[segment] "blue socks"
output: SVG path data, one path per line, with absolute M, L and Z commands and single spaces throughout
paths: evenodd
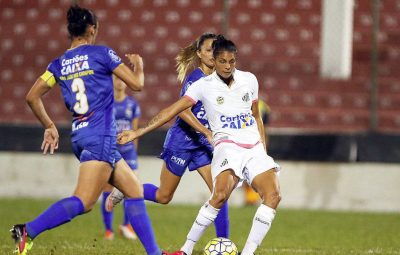
M 43 232 L 54 228 L 58 226 L 66 223 L 70 221 L 75 217 L 83 213 L 84 213 L 84 206 L 81 200 L 77 196 L 73 196 L 61 200 L 57 202 L 52 205 L 45 211 L 35 219 L 33 221 L 26 223 L 26 230 L 29 237 L 33 239 L 38 235 Z
M 102 197 L 101 210 L 103 222 L 106 230 L 112 231 L 113 230 L 112 226 L 113 216 L 113 212 L 107 212 L 105 209 L 105 203 L 107 198 L 110 193 L 111 192 L 103 192 Z
M 124 214 L 123 225 L 127 225 L 130 224 L 129 219 L 128 212 L 127 214 L 126 210 L 124 210 Z M 124 199 L 124 203 L 123 201 L 124 208 L 126 207 L 126 203 Z
M 124 204 L 125 208 L 125 211 L 128 215 L 131 224 L 137 235 L 144 247 L 148 255 L 160 255 L 162 251 L 161 251 L 156 242 L 155 239 L 150 220 L 148 216 L 143 198 L 134 198 L 130 199 L 126 199 Z
M 144 199 L 147 200 L 152 201 L 157 203 L 156 197 L 156 193 L 158 189 L 158 187 L 152 184 L 146 183 L 147 184 L 143 184 L 144 194 Z
M 216 230 L 216 236 L 219 237 L 229 238 L 230 226 L 228 210 L 228 201 L 226 201 L 221 208 L 216 219 L 215 219 L 214 223 Z

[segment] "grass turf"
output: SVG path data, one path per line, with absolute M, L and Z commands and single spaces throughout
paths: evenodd
M 298 210 L 285 210 L 281 209 L 278 213 L 271 230 L 258 250 L 256 254 L 272 254 L 276 255 L 285 254 L 344 254 L 400 254 L 400 214 L 378 213 L 333 212 Z M 58 228 L 44 233 L 35 239 L 34 245 L 29 255 L 42 255 L 46 254 L 63 255 L 90 254 L 111 254 L 115 255 L 130 254 L 146 254 L 139 241 L 129 241 L 122 239 L 117 233 L 114 241 L 103 241 L 103 228 L 98 205 L 91 213 L 78 217 L 71 222 Z M 182 245 L 200 206 L 179 206 L 175 205 L 163 206 L 148 203 L 148 209 L 159 245 L 164 249 L 171 251 L 177 250 Z M 0 254 L 12 254 L 14 244 L 8 231 L 13 224 L 20 223 L 31 220 L 49 206 L 53 202 L 49 200 L 17 199 L 0 199 Z M 230 208 L 231 238 L 241 250 L 246 240 L 256 208 L 251 206 L 243 208 Z M 214 228 L 210 227 L 196 246 L 194 255 L 202 255 L 202 249 L 208 241 L 214 237 Z M 115 212 L 114 221 L 115 230 L 123 217 L 120 205 Z

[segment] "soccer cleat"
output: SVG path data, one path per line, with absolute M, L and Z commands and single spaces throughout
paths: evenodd
M 124 194 L 117 189 L 115 187 L 106 199 L 105 206 L 105 210 L 108 212 L 112 212 L 114 207 L 124 199 Z
M 166 253 L 166 255 L 188 255 L 184 252 L 179 250 L 180 251 L 176 251 L 172 253 Z
M 120 225 L 119 228 L 119 232 L 124 238 L 132 240 L 136 240 L 137 238 L 137 236 L 132 227 L 130 224 L 126 224 L 128 225 Z
M 18 225 L 14 225 L 10 231 L 12 234 L 12 238 L 15 240 L 16 244 L 16 248 L 14 253 L 16 253 L 19 255 L 26 255 L 28 251 L 32 248 L 33 244 L 33 243 L 32 239 L 28 236 L 26 232 L 26 228 L 25 224 L 16 224 Z
M 104 235 L 104 239 L 110 241 L 112 241 L 114 238 L 114 233 L 110 230 L 106 230 L 105 234 Z
M 176 251 L 172 253 L 169 253 L 165 251 L 164 252 L 163 250 L 161 255 L 186 255 L 186 253 L 182 251 Z

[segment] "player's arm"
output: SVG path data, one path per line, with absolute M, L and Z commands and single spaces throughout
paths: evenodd
M 139 55 L 135 54 L 126 54 L 126 55 L 129 60 L 131 66 L 133 66 L 133 70 L 132 70 L 127 66 L 125 64 L 121 64 L 114 69 L 113 72 L 116 76 L 126 83 L 129 88 L 135 91 L 139 91 L 143 89 L 144 85 L 144 80 L 143 61 L 141 57 Z
M 162 110 L 148 122 L 146 126 L 142 128 L 139 128 L 135 131 L 131 130 L 127 131 L 123 131 L 123 132 L 119 134 L 117 139 L 119 144 L 124 144 L 133 140 L 157 128 L 161 126 L 170 120 L 178 114 L 184 110 L 190 108 L 195 103 L 187 97 L 183 97 L 173 104 L 166 108 Z
M 180 113 L 179 116 L 182 119 L 189 125 L 197 131 L 201 133 L 205 136 L 208 138 L 206 139 L 212 138 L 212 132 L 201 123 L 194 115 L 190 108 L 188 108 Z
M 258 105 L 258 100 L 254 100 L 252 104 L 252 114 L 256 121 L 257 125 L 261 140 L 264 146 L 264 149 L 266 149 L 265 132 L 264 127 L 259 110 Z
M 53 122 L 48 115 L 43 105 L 42 96 L 46 94 L 54 86 L 56 82 L 52 74 L 47 70 L 42 76 L 38 78 L 26 96 L 26 101 L 33 112 L 45 129 L 44 137 L 43 142 L 41 148 L 45 155 L 50 148 L 50 154 L 53 154 L 55 149 L 58 149 L 58 141 L 59 137 L 57 129 Z
M 137 117 L 133 119 L 131 123 L 132 129 L 133 130 L 135 131 L 136 130 L 139 128 L 139 117 Z M 137 152 L 138 149 L 138 139 L 135 139 L 134 141 L 134 145 Z

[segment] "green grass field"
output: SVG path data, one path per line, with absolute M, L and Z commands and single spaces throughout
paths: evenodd
M 331 212 L 296 210 L 285 210 L 281 209 L 278 213 L 271 229 L 261 247 L 257 250 L 257 254 L 380 254 L 400 254 L 400 214 L 386 214 Z M 106 241 L 102 240 L 103 228 L 100 217 L 99 206 L 93 212 L 79 217 L 71 222 L 56 229 L 42 234 L 35 240 L 33 248 L 29 254 L 36 255 L 53 254 L 57 255 L 96 254 L 111 254 L 115 255 L 130 254 L 144 254 L 144 250 L 138 241 L 127 241 L 116 235 L 115 241 Z M 200 206 L 161 206 L 149 204 L 148 208 L 158 242 L 162 248 L 171 251 L 178 249 L 183 242 Z M 9 232 L 11 225 L 27 221 L 33 218 L 50 205 L 52 201 L 46 200 L 14 199 L 0 199 L 0 254 L 12 254 L 14 244 L 10 237 Z M 231 232 L 231 238 L 241 250 L 245 242 L 256 207 L 230 208 Z M 205 245 L 214 235 L 214 227 L 210 227 L 195 248 L 195 255 L 202 254 L 202 249 Z M 116 229 L 122 218 L 121 206 L 115 212 L 114 225 Z

